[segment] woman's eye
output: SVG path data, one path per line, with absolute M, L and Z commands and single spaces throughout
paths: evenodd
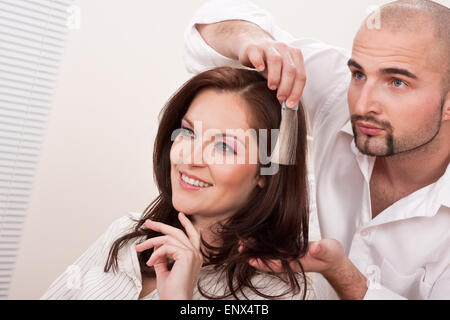
M 220 151 L 229 151 L 235 153 L 236 153 L 234 149 L 225 143 L 224 142 L 220 142 L 216 144 L 216 145 Z
M 194 136 L 195 138 L 195 135 L 193 131 L 192 130 L 185 127 L 182 127 L 178 129 L 178 136 L 186 137 L 190 137 Z

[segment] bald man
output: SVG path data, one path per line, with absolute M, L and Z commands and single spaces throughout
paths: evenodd
M 316 185 L 316 200 L 322 240 L 310 244 L 308 255 L 299 259 L 307 271 L 322 274 L 341 299 L 450 299 L 450 94 L 450 11 L 448 7 L 429 1 L 398 1 L 386 5 L 365 20 L 355 37 L 351 53 L 312 39 L 303 38 L 297 39 L 277 26 L 271 14 L 247 0 L 212 0 L 205 3 L 195 14 L 186 30 L 184 59 L 189 72 L 196 73 L 215 67 L 227 65 L 237 67 L 255 68 L 267 78 L 269 88 L 276 91 L 280 101 L 287 101 L 288 106 L 294 106 L 301 100 L 308 118 L 313 144 L 312 155 Z M 259 269 L 267 270 L 260 260 L 248 262 Z M 277 261 L 270 261 L 270 266 L 277 271 L 283 271 Z

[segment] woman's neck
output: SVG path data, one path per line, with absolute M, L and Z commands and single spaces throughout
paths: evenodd
M 215 246 L 220 246 L 220 241 L 217 236 L 217 230 L 219 223 L 225 221 L 221 219 L 217 219 L 217 217 L 205 217 L 197 215 L 192 215 L 192 222 L 197 231 L 201 236 L 204 241 L 210 245 Z M 204 246 L 202 244 L 202 249 L 205 250 Z

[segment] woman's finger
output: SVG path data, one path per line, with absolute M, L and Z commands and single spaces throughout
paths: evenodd
M 155 270 L 156 276 L 157 278 L 161 279 L 168 275 L 170 272 L 167 267 L 167 259 L 164 259 L 165 260 L 158 263 L 155 263 L 153 266 Z M 160 260 L 164 260 L 162 259 L 160 259 Z
M 181 242 L 185 245 L 189 247 L 191 247 L 192 246 L 187 236 L 182 230 L 168 225 L 163 223 L 154 221 L 147 219 L 145 223 L 145 225 L 149 228 L 153 230 L 173 237 Z
M 153 252 L 147 263 L 148 266 L 151 266 L 155 264 L 164 262 L 167 257 L 167 256 L 171 256 L 174 260 L 178 260 L 182 257 L 183 253 L 186 249 L 174 245 L 166 244 L 161 246 Z
M 139 244 L 135 247 L 137 252 L 141 252 L 151 248 L 157 247 L 166 244 L 166 243 L 179 246 L 181 247 L 185 247 L 185 245 L 176 239 L 170 236 L 160 236 L 158 237 L 150 238 Z
M 192 244 L 196 249 L 200 249 L 201 239 L 200 235 L 190 220 L 186 217 L 184 213 L 180 212 L 178 217 L 181 223 L 185 229 L 188 236 Z

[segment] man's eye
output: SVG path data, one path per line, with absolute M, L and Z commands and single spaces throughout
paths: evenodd
M 403 81 L 399 79 L 393 79 L 392 82 L 393 86 L 397 88 L 399 88 L 403 86 L 404 84 L 406 87 L 406 83 Z
M 364 74 L 358 71 L 357 71 L 353 73 L 353 78 L 356 80 L 363 80 L 365 76 L 364 75 Z

